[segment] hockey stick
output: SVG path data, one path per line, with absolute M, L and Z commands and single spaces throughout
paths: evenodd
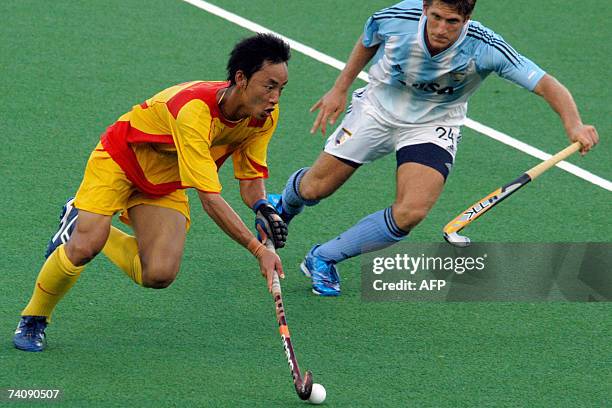
M 575 142 L 548 159 L 532 168 L 513 181 L 501 187 L 469 207 L 446 225 L 443 230 L 445 240 L 454 246 L 465 247 L 469 245 L 471 241 L 468 237 L 459 235 L 458 232 L 525 185 L 536 178 L 559 162 L 565 159 L 580 149 L 581 145 L 579 142 Z
M 277 320 L 279 327 L 279 331 L 293 380 L 295 390 L 301 400 L 308 400 L 312 394 L 313 385 L 312 372 L 306 371 L 304 377 L 302 377 L 294 350 L 292 345 L 288 326 L 286 321 L 279 278 L 276 272 L 273 277 L 272 288 L 272 292 L 275 303 Z M 266 247 L 270 250 L 275 251 L 274 245 L 268 237 L 265 242 Z

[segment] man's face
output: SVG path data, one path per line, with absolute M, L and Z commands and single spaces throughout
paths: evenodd
M 431 52 L 438 53 L 450 47 L 453 43 L 457 41 L 465 24 L 469 21 L 469 16 L 465 17 L 461 15 L 454 9 L 448 5 L 437 0 L 434 0 L 431 6 L 424 5 L 424 12 L 427 17 L 426 31 L 427 35 L 427 42 Z
M 258 119 L 266 119 L 272 112 L 279 101 L 282 91 L 288 80 L 288 72 L 286 63 L 280 63 L 274 64 L 266 61 L 260 70 L 254 73 L 248 81 L 244 90 L 244 100 L 250 115 Z

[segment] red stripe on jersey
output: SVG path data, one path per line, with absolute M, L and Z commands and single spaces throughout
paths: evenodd
M 146 101 L 145 101 L 141 103 L 140 106 L 143 109 L 147 109 L 148 107 L 148 105 Z
M 140 191 L 151 197 L 160 197 L 168 194 L 178 189 L 184 188 L 180 181 L 176 181 L 164 183 L 156 184 L 151 183 L 146 177 L 142 168 L 140 165 L 134 152 L 129 145 L 127 139 L 132 129 L 128 121 L 119 121 L 108 127 L 101 137 L 102 144 L 113 160 L 119 165 L 126 175 L 126 176 Z
M 218 116 L 218 106 L 216 102 L 216 92 L 220 89 L 229 85 L 229 82 L 220 82 L 216 83 L 202 82 L 198 82 L 178 92 L 165 103 L 169 111 L 176 120 L 180 111 L 187 103 L 195 99 L 203 100 L 209 107 L 211 115 L 214 117 Z
M 229 121 L 222 115 L 218 105 L 216 95 L 218 90 L 229 87 L 231 82 L 226 81 L 224 82 L 199 82 L 180 91 L 166 102 L 167 107 L 172 116 L 176 119 L 180 111 L 186 104 L 195 99 L 203 101 L 208 107 L 212 118 L 218 118 L 222 123 L 231 128 L 236 126 L 239 122 L 233 122 Z
M 258 177 L 244 178 L 236 177 L 237 180 L 245 181 L 258 180 L 256 179 L 268 178 L 266 177 Z
M 140 131 L 140 130 L 130 126 L 125 136 L 128 143 L 151 143 L 166 144 L 170 144 L 174 145 L 174 141 L 172 135 L 168 134 L 151 134 Z
M 268 178 L 268 168 L 265 166 L 259 164 L 249 158 L 249 161 L 254 168 L 259 172 L 263 173 L 263 178 Z M 260 177 L 256 177 L 254 178 L 258 178 Z

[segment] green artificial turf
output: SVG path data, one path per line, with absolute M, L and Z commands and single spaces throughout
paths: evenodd
M 204 213 L 192 192 L 192 225 L 179 278 L 168 290 L 139 289 L 102 256 L 95 259 L 57 309 L 48 331 L 49 349 L 43 353 L 23 353 L 12 348 L 12 333 L 40 268 L 47 239 L 54 231 L 60 206 L 77 189 L 88 156 L 102 131 L 129 108 L 169 85 L 195 79 L 224 79 L 227 55 L 235 41 L 251 34 L 246 30 L 178 0 L 80 2 L 66 1 L 7 0 L 0 4 L 1 102 L 0 107 L 2 232 L 0 239 L 0 388 L 57 388 L 63 390 L 62 407 L 139 407 L 280 407 L 303 406 L 293 391 L 275 320 L 273 303 L 251 255 L 224 235 Z M 297 266 L 313 243 L 326 241 L 368 214 L 392 204 L 395 192 L 395 158 L 389 157 L 360 169 L 341 190 L 291 223 L 288 246 L 281 252 L 287 277 L 283 284 L 286 312 L 298 358 L 328 390 L 327 407 L 602 407 L 612 405 L 611 334 L 612 321 L 610 303 L 439 303 L 363 302 L 360 293 L 359 258 L 340 264 L 343 295 L 335 300 L 312 296 L 308 282 Z M 514 2 L 479 1 L 474 17 L 502 34 L 516 48 L 563 81 L 574 94 L 586 122 L 597 125 L 602 142 L 593 153 L 570 161 L 607 179 L 612 179 L 608 88 L 610 11 L 595 1 Z M 610 192 L 558 169 L 553 169 L 469 228 L 473 238 L 485 242 L 610 242 Z M 321 1 L 297 2 L 213 0 L 218 5 L 344 61 L 362 30 L 365 19 L 388 2 Z M 441 242 L 441 228 L 462 209 L 537 164 L 537 160 L 466 128 L 456 165 L 438 204 L 408 239 L 421 242 Z M 279 191 L 292 171 L 311 164 L 320 152 L 325 139 L 307 134 L 314 117 L 307 109 L 332 85 L 338 71 L 294 51 L 290 66 L 290 80 L 281 100 L 281 121 L 269 148 L 269 191 Z M 469 116 L 552 154 L 567 144 L 559 121 L 542 100 L 502 80 L 491 78 L 471 101 Z M 222 169 L 223 195 L 250 225 L 253 213 L 243 206 L 229 165 Z

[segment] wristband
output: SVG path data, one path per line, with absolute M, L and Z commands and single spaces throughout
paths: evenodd
M 260 258 L 263 253 L 264 250 L 265 252 L 266 247 L 254 237 L 249 243 L 248 242 L 247 248 L 256 258 Z
M 261 200 L 256 201 L 251 208 L 256 213 L 261 205 L 265 205 L 269 203 L 268 200 L 264 199 L 259 199 Z

